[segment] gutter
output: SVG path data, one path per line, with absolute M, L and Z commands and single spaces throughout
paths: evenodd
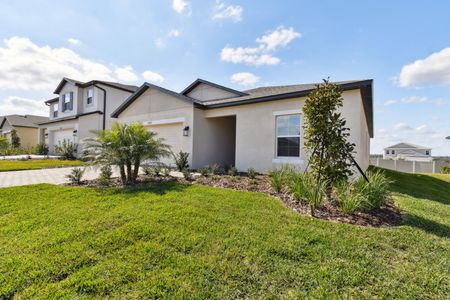
M 104 111 L 103 115 L 103 119 L 102 130 L 105 130 L 106 128 L 106 103 L 107 91 L 101 87 L 100 88 L 97 84 L 92 85 L 103 91 L 103 111 Z

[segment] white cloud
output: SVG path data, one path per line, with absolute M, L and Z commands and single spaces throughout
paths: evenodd
M 221 52 L 221 59 L 227 62 L 231 62 L 235 64 L 242 63 L 258 66 L 259 65 L 276 65 L 280 62 L 279 58 L 272 54 L 280 48 L 285 47 L 296 38 L 300 38 L 301 34 L 297 32 L 296 33 L 292 27 L 288 28 L 281 26 L 275 30 L 255 39 L 259 45 L 256 47 L 240 47 L 236 48 L 228 47 L 223 48 Z
M 393 104 L 397 103 L 397 100 L 388 100 L 383 103 L 384 106 L 389 106 Z
M 173 29 L 169 31 L 168 36 L 171 37 L 179 37 L 181 33 L 180 31 L 176 29 Z
M 172 7 L 177 13 L 182 14 L 184 13 L 190 15 L 191 13 L 191 9 L 190 5 L 187 1 L 183 0 L 172 0 Z
M 394 128 L 395 130 L 400 131 L 409 131 L 413 130 L 413 128 L 407 124 L 405 123 L 399 123 L 394 126 Z
M 67 77 L 83 81 L 93 80 L 93 79 L 113 81 L 122 80 L 127 80 L 132 78 L 130 66 L 122 67 L 118 67 L 111 64 L 107 65 L 82 57 L 71 49 L 65 48 L 53 48 L 50 46 L 39 46 L 35 44 L 27 38 L 19 37 L 12 37 L 4 41 L 4 47 L 0 46 L 0 89 L 19 90 L 53 90 L 62 77 Z
M 123 67 L 115 69 L 115 73 L 117 77 L 120 81 L 131 82 L 137 81 L 138 79 L 138 77 L 132 67 L 128 65 L 128 66 Z
M 214 20 L 222 20 L 229 19 L 233 22 L 236 23 L 241 21 L 242 19 L 243 8 L 241 6 L 237 5 L 231 5 L 227 6 L 222 2 L 218 2 L 215 7 L 215 12 L 212 18 Z
M 155 41 L 155 45 L 156 47 L 161 48 L 165 47 L 170 39 L 177 38 L 181 35 L 181 31 L 177 29 L 171 29 L 167 34 L 163 36 L 156 39 Z
M 415 128 L 415 130 L 417 133 L 421 133 L 426 134 L 436 133 L 436 131 L 430 128 L 428 125 L 424 124 L 422 125 L 421 125 Z
M 398 82 L 401 87 L 407 87 L 414 86 L 412 87 L 422 86 L 428 84 L 433 84 L 450 85 L 450 46 L 438 52 L 433 53 L 426 58 L 417 60 L 410 64 L 403 66 L 398 79 Z
M 69 44 L 76 46 L 81 44 L 81 41 L 77 39 L 73 38 L 68 38 L 67 41 Z
M 142 72 L 142 74 L 143 78 L 147 81 L 154 83 L 160 83 L 164 81 L 164 77 L 157 73 L 149 70 Z
M 401 99 L 401 102 L 404 103 L 424 103 L 429 101 L 430 100 L 426 97 L 422 96 L 408 96 L 410 97 L 405 97 Z
M 248 72 L 239 72 L 241 73 L 236 73 L 232 75 L 230 79 L 231 79 L 232 82 L 240 84 L 246 86 L 250 85 L 254 85 L 255 83 L 259 82 L 260 78 L 252 73 Z
M 19 114 L 23 115 L 26 114 L 30 114 L 46 116 L 48 115 L 48 107 L 45 106 L 44 101 L 40 100 L 36 100 L 15 96 L 10 96 L 0 102 L 0 111 L 2 115 Z

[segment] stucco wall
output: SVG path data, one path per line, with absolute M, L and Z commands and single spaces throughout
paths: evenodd
M 38 129 L 36 128 L 16 127 L 15 128 L 17 133 L 20 139 L 21 143 L 21 147 L 25 149 L 29 149 L 36 146 L 38 142 Z
M 178 144 L 183 151 L 189 153 L 189 164 L 192 165 L 192 137 L 194 124 L 193 123 L 193 108 L 192 104 L 154 89 L 150 88 L 140 96 L 124 111 L 120 114 L 117 120 L 122 123 L 140 122 L 148 124 L 155 121 L 164 122 L 164 121 L 171 122 L 175 119 L 182 119 L 180 122 L 182 126 L 181 127 L 189 126 L 190 129 L 189 136 L 183 136 L 183 132 L 179 130 L 180 140 Z M 158 126 L 162 126 L 165 124 L 161 124 Z
M 200 83 L 197 87 L 187 94 L 189 97 L 200 100 L 204 101 L 207 100 L 218 99 L 235 97 L 236 95 L 237 94 L 215 87 L 206 84 Z

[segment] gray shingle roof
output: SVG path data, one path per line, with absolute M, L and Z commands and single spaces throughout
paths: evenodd
M 49 118 L 40 116 L 30 115 L 7 115 L 9 116 L 4 116 L 5 122 L 7 122 L 12 126 L 37 128 L 39 123 L 44 122 L 49 120 Z M 0 125 L 4 124 L 0 121 Z
M 69 82 L 78 86 L 82 87 L 86 87 L 95 84 L 102 84 L 120 89 L 126 90 L 131 92 L 135 92 L 138 88 L 137 86 L 132 85 L 128 85 L 116 82 L 105 81 L 101 80 L 93 80 L 86 82 L 84 82 L 64 77 L 58 85 L 54 92 L 54 94 L 59 94 L 59 93 L 65 84 L 65 83 Z
M 386 149 L 395 148 L 410 149 L 408 148 L 415 149 L 431 149 L 431 148 L 418 145 L 410 143 L 406 143 L 402 142 L 404 143 L 400 143 L 384 148 Z

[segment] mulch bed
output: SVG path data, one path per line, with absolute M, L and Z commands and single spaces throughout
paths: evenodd
M 307 203 L 296 200 L 291 194 L 287 192 L 277 193 L 272 187 L 270 177 L 265 175 L 259 175 L 254 179 L 244 176 L 213 175 L 205 176 L 200 176 L 189 181 L 182 178 L 176 178 L 168 176 L 158 176 L 140 175 L 137 183 L 132 186 L 142 186 L 152 182 L 160 182 L 177 181 L 187 184 L 196 184 L 214 187 L 227 188 L 237 190 L 260 192 L 273 196 L 281 200 L 286 206 L 295 211 L 307 215 L 311 215 L 310 207 Z M 369 212 L 359 212 L 349 215 L 341 211 L 337 205 L 327 202 L 319 209 L 315 210 L 314 215 L 315 218 L 363 226 L 382 227 L 388 227 L 397 226 L 402 223 L 402 216 L 401 212 L 395 205 L 392 199 L 388 199 L 385 205 L 378 209 L 375 209 Z M 100 187 L 96 179 L 95 180 L 83 181 L 83 185 L 89 187 Z M 118 178 L 113 178 L 109 187 L 121 187 L 122 185 Z

